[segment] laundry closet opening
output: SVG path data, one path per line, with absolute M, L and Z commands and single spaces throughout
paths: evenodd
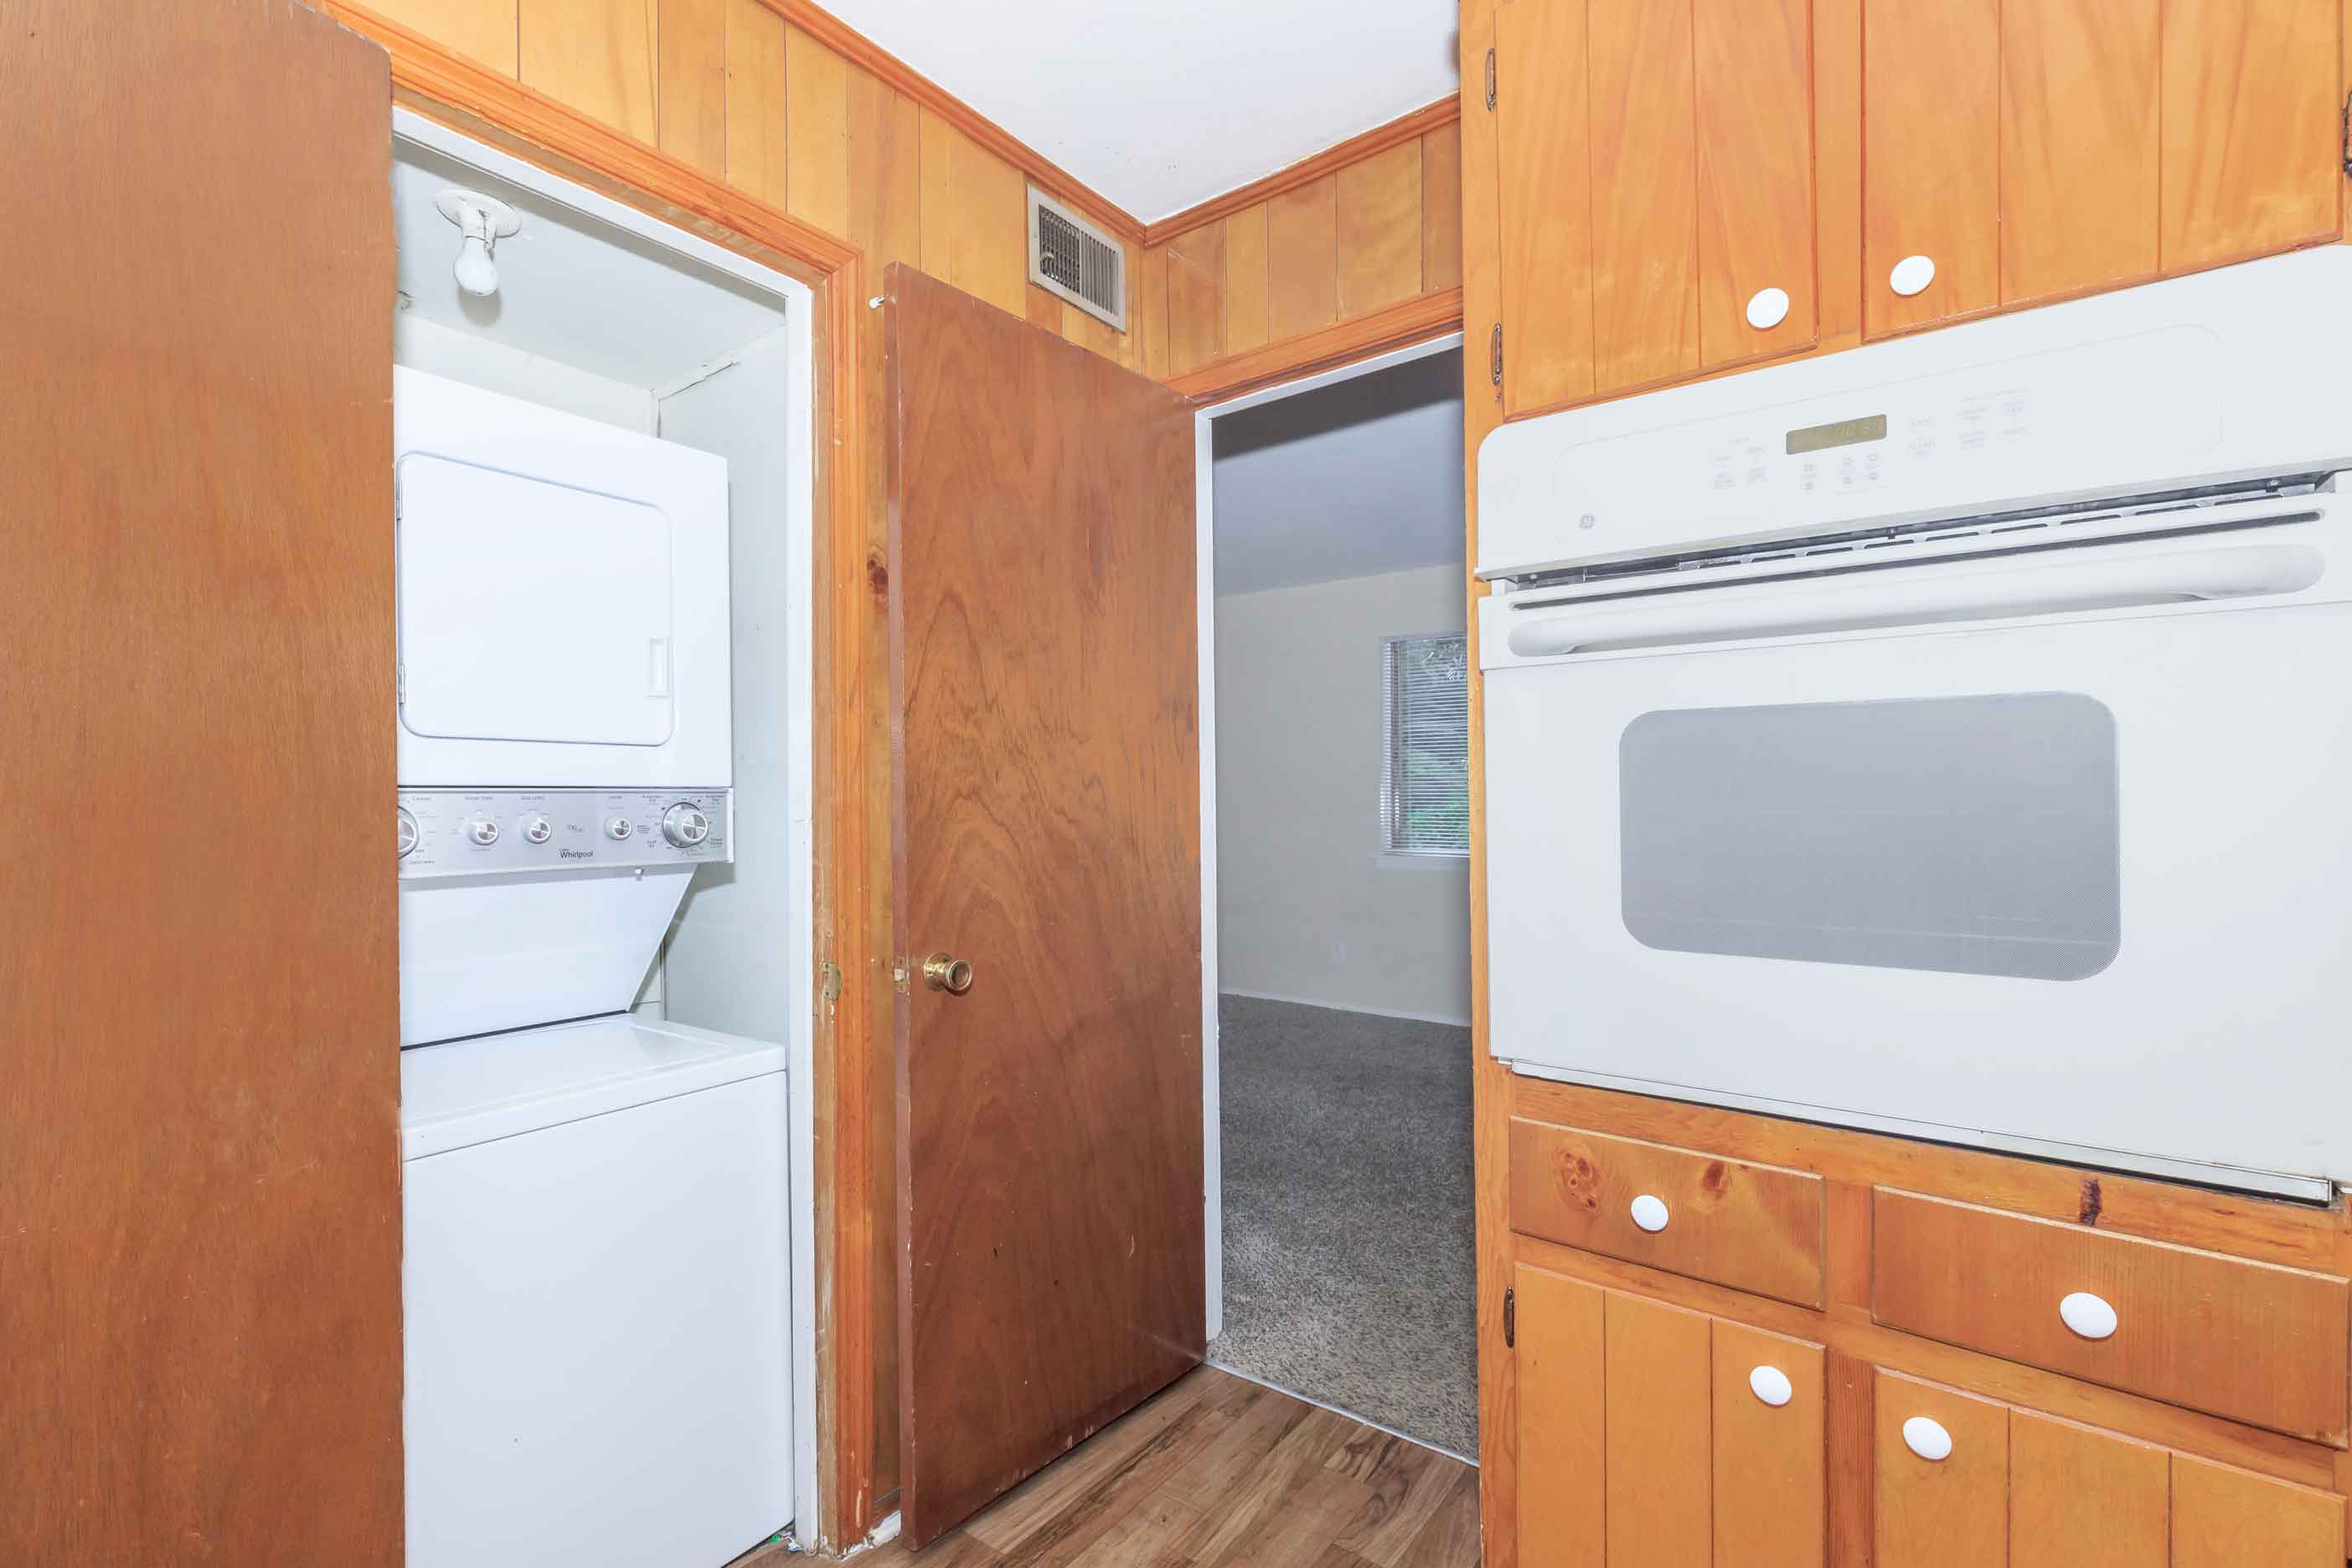
M 394 324 L 405 1460 L 408 1561 L 448 1565 L 560 1559 L 719 1564 L 810 1519 L 814 1493 L 812 1167 L 812 320 L 807 289 L 719 247 L 404 111 L 394 114 L 393 199 L 399 255 Z
M 1203 550 L 1213 570 L 1213 783 L 1204 826 L 1213 858 L 1214 1053 L 1212 1298 L 1223 1303 L 1209 1361 L 1457 1454 L 1475 1457 L 1476 1418 L 1470 1017 L 1468 720 L 1462 370 L 1456 338 L 1206 411 Z

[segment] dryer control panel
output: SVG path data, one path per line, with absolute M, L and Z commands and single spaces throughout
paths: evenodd
M 397 832 L 399 877 L 404 880 L 494 876 L 562 870 L 656 868 L 731 861 L 731 790 L 701 790 L 586 789 L 403 789 L 398 795 Z

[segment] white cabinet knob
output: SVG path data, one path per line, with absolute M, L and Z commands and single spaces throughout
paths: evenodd
M 1663 1230 L 1668 1225 L 1669 1214 L 1667 1206 L 1662 1199 L 1651 1194 L 1645 1194 L 1635 1196 L 1630 1206 L 1630 1214 L 1634 1224 L 1644 1232 L 1655 1233 Z
M 2063 1298 L 2059 1307 L 2062 1321 L 2074 1332 L 2085 1340 L 2099 1341 L 2110 1338 L 2117 1330 L 2118 1319 L 2115 1308 L 2102 1298 L 2087 1292 L 2073 1292 Z
M 1922 293 L 1932 282 L 1936 275 L 1936 263 L 1927 256 L 1916 254 L 1905 258 L 1896 263 L 1890 272 L 1889 281 L 1894 293 L 1907 298 Z
M 1915 1416 L 1906 1420 L 1902 1431 L 1905 1443 L 1916 1456 L 1931 1462 L 1939 1462 L 1948 1458 L 1952 1450 L 1950 1433 L 1939 1423 L 1927 1416 Z
M 1748 1381 L 1751 1391 L 1761 1403 L 1775 1408 L 1787 1405 L 1792 1397 L 1793 1388 L 1790 1379 L 1780 1369 L 1768 1365 L 1759 1365 L 1751 1370 Z
M 1791 303 L 1787 290 L 1775 287 L 1760 289 L 1752 296 L 1746 307 L 1746 320 L 1751 328 L 1758 331 L 1769 331 L 1781 324 L 1787 318 Z

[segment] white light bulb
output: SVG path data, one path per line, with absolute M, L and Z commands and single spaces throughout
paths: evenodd
M 455 279 L 460 288 L 472 294 L 485 297 L 496 294 L 499 287 L 499 275 L 486 239 L 478 234 L 469 233 L 463 237 L 454 268 Z

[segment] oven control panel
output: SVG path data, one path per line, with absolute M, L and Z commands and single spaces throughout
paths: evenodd
M 398 868 L 403 880 L 573 869 L 647 868 L 731 861 L 731 790 L 476 789 L 401 789 L 397 805 Z

